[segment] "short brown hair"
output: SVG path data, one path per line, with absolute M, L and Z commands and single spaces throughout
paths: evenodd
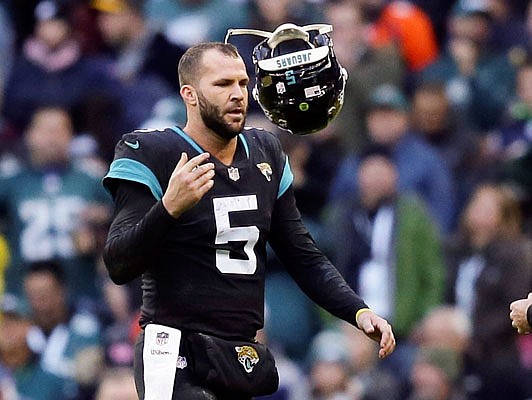
M 191 47 L 184 53 L 179 62 L 178 69 L 179 84 L 181 86 L 194 83 L 198 75 L 198 70 L 201 66 L 203 54 L 207 51 L 213 49 L 219 51 L 225 55 L 236 58 L 241 57 L 237 49 L 233 44 L 218 42 L 207 42 L 203 43 L 200 43 Z

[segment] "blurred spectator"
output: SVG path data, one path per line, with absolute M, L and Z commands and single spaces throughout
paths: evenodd
M 122 133 L 140 128 L 152 115 L 155 106 L 161 100 L 176 95 L 178 89 L 177 64 L 183 52 L 181 48 L 169 42 L 165 37 L 149 24 L 143 12 L 144 0 L 92 0 L 91 5 L 97 12 L 97 23 L 103 38 L 110 47 L 111 53 L 111 75 L 121 83 L 115 94 L 119 99 L 118 117 L 110 115 L 113 119 L 119 119 L 112 127 L 112 121 L 106 122 L 107 135 L 100 138 L 104 143 L 106 159 L 111 163 L 116 141 Z M 92 131 L 101 131 L 100 123 L 102 115 L 109 115 L 105 102 L 95 109 L 85 109 L 90 126 Z
M 526 13 L 521 13 L 516 4 L 511 1 L 505 0 L 486 0 L 492 22 L 490 45 L 495 51 L 507 54 L 509 58 L 517 62 L 519 58 L 523 57 L 527 50 L 531 50 L 532 40 L 531 35 L 527 32 L 526 21 Z
M 107 368 L 102 374 L 94 400 L 138 400 L 137 391 L 136 393 L 133 370 L 130 368 Z
M 415 132 L 419 133 L 437 152 L 445 163 L 452 174 L 453 184 L 456 189 L 456 212 L 460 210 L 467 198 L 472 185 L 480 175 L 485 174 L 483 162 L 479 153 L 480 144 L 478 138 L 469 130 L 464 128 L 452 108 L 443 83 L 422 83 L 414 89 L 412 101 L 412 126 Z M 456 214 L 452 218 L 452 228 L 456 219 Z
M 472 129 L 477 132 L 484 133 L 493 128 L 499 124 L 506 105 L 513 95 L 515 73 L 514 68 L 505 54 L 499 54 L 489 47 L 489 40 L 491 32 L 492 22 L 487 5 L 484 1 L 464 0 L 459 0 L 453 8 L 448 19 L 448 36 L 445 50 L 436 61 L 421 71 L 421 81 L 436 81 L 444 84 L 451 103 L 461 119 Z
M 106 279 L 103 286 L 105 302 L 107 306 L 108 314 L 104 320 L 105 324 L 102 336 L 105 354 L 105 358 L 107 366 L 126 367 L 133 367 L 134 347 L 136 337 L 131 334 L 132 325 L 138 325 L 137 315 L 133 310 L 131 298 L 131 293 L 126 286 L 119 286 Z
M 451 173 L 434 149 L 410 129 L 409 114 L 409 106 L 406 98 L 397 88 L 391 85 L 381 85 L 373 92 L 370 99 L 370 107 L 366 119 L 369 137 L 372 144 L 386 147 L 391 153 L 398 170 L 398 190 L 400 194 L 406 191 L 418 194 L 428 206 L 430 213 L 438 223 L 439 228 L 444 232 L 448 232 L 452 224 L 454 209 L 455 196 Z M 338 171 L 331 185 L 330 200 L 335 201 L 342 198 L 353 196 L 357 191 L 357 182 L 352 176 L 356 176 L 359 162 L 357 155 L 348 155 L 341 163 Z
M 465 312 L 472 324 L 472 337 L 466 352 L 466 373 L 465 388 L 470 399 L 527 399 L 530 395 L 530 378 L 521 364 L 515 334 L 508 320 L 508 307 L 511 302 L 530 290 L 532 266 L 530 242 L 521 233 L 521 214 L 515 196 L 509 189 L 499 185 L 486 183 L 478 186 L 474 191 L 461 216 L 459 229 L 455 238 L 448 247 L 449 269 L 448 300 Z M 518 277 L 518 279 L 508 279 L 508 277 Z
M 325 6 L 325 14 L 326 22 L 332 24 L 334 29 L 331 35 L 334 42 L 335 53 L 340 63 L 347 71 L 349 77 L 345 88 L 343 109 L 332 123 L 337 135 L 341 141 L 344 153 L 356 151 L 363 144 L 367 143 L 367 137 L 365 131 L 365 114 L 370 95 L 377 86 L 387 83 L 401 86 L 404 74 L 404 66 L 399 49 L 395 43 L 391 43 L 375 48 L 370 45 L 367 32 L 368 26 L 367 22 L 363 20 L 362 12 L 357 3 L 349 0 L 328 1 Z
M 417 353 L 411 374 L 411 393 L 407 400 L 465 400 L 466 398 L 462 390 L 456 383 L 461 378 L 461 359 L 459 354 L 450 349 L 441 347 L 424 347 Z
M 438 55 L 438 44 L 433 25 L 428 15 L 420 8 L 409 1 L 397 0 L 388 1 L 384 0 L 359 0 L 366 18 L 372 22 L 371 37 L 371 43 L 376 47 L 395 43 L 399 46 L 403 58 L 410 72 L 418 72 L 435 60 Z
M 28 316 L 28 308 L 21 299 L 11 294 L 5 294 L 0 301 L 0 308 L 2 315 L 0 322 L 0 329 L 2 333 L 0 337 L 0 363 L 7 369 L 14 379 L 17 393 L 15 399 L 34 400 L 69 400 L 74 399 L 65 392 L 63 379 L 46 371 L 41 367 L 37 356 L 30 348 L 27 341 L 27 337 L 32 325 Z
M 446 24 L 446 17 L 448 13 L 454 2 L 455 1 L 437 0 L 412 0 L 412 2 L 424 10 L 424 11 L 429 17 L 433 24 L 438 43 L 442 43 L 444 36 L 445 38 Z
M 532 54 L 517 70 L 516 82 L 515 99 L 507 104 L 508 109 L 506 117 L 500 127 L 494 132 L 490 134 L 490 150 L 499 161 L 507 162 L 516 159 L 525 155 L 532 146 Z
M 443 299 L 445 280 L 444 261 L 442 256 L 440 239 L 437 226 L 430 217 L 422 200 L 415 196 L 397 192 L 398 173 L 390 154 L 381 147 L 367 150 L 360 159 L 355 178 L 359 189 L 358 195 L 333 206 L 337 217 L 332 220 L 331 232 L 336 246 L 334 256 L 335 264 L 349 283 L 365 300 L 370 307 L 388 320 L 393 326 L 399 346 L 387 362 L 399 371 L 397 375 L 402 377 L 406 385 L 408 369 L 414 352 L 408 344 L 408 338 L 416 323 L 433 307 L 439 304 Z
M 364 334 L 359 330 L 350 329 L 347 323 L 341 321 L 339 328 L 345 338 L 349 356 L 349 361 L 350 369 L 352 373 L 350 378 L 349 389 L 353 395 L 353 399 L 374 400 L 397 400 L 401 399 L 401 392 L 398 379 L 391 373 L 383 369 L 376 354 L 376 343 L 364 339 Z
M 532 233 L 532 109 L 532 52 L 525 62 L 519 66 L 517 73 L 516 98 L 509 104 L 507 116 L 502 125 L 488 135 L 488 147 L 495 162 L 495 169 L 500 169 L 500 174 L 504 180 L 513 185 L 519 193 L 525 225 L 525 232 Z
M 97 16 L 91 6 L 90 1 L 86 0 L 72 0 L 72 5 L 71 17 L 72 23 L 72 33 L 81 47 L 82 54 L 90 56 L 96 56 L 102 53 L 105 47 L 103 40 L 97 26 Z
M 94 388 L 95 378 L 102 364 L 99 321 L 88 310 L 77 310 L 68 304 L 66 297 L 65 276 L 59 265 L 52 261 L 43 261 L 30 264 L 24 278 L 24 291 L 29 303 L 32 320 L 34 325 L 28 337 L 32 350 L 39 354 L 42 368 L 47 371 L 61 377 L 65 380 L 65 386 L 80 399 L 84 398 L 83 393 L 91 393 Z
M 310 381 L 312 393 L 309 399 L 314 400 L 398 400 L 402 399 L 397 380 L 394 376 L 381 369 L 375 351 L 375 343 L 364 340 L 364 336 L 360 330 L 349 329 L 349 325 L 341 321 L 335 321 L 339 323 L 319 332 L 311 341 L 307 356 L 308 374 Z
M 411 338 L 418 347 L 441 347 L 448 348 L 460 354 L 464 354 L 471 338 L 472 330 L 471 321 L 466 313 L 461 309 L 455 306 L 447 304 L 442 304 L 431 309 L 417 325 L 412 334 Z
M 275 30 L 280 25 L 289 22 L 301 25 L 312 23 L 324 22 L 321 19 L 322 15 L 320 7 L 314 1 L 304 0 L 299 2 L 295 2 L 288 0 L 249 0 L 250 13 L 249 18 L 250 24 L 253 28 L 271 31 Z
M 165 36 L 149 25 L 143 11 L 144 0 L 93 0 L 92 5 L 98 12 L 97 21 L 102 37 L 111 48 L 114 53 L 114 73 L 122 81 L 128 82 L 142 76 L 148 77 L 152 76 L 162 80 L 177 93 L 179 92 L 179 83 L 177 77 L 177 64 L 184 51 L 183 48 L 169 42 Z
M 16 294 L 22 292 L 22 282 L 25 271 L 25 264 L 39 260 L 58 259 L 66 275 L 68 297 L 71 302 L 85 301 L 98 302 L 101 298 L 96 264 L 101 251 L 97 246 L 87 246 L 87 241 L 96 245 L 98 229 L 90 230 L 101 225 L 101 221 L 85 221 L 85 216 L 91 215 L 102 218 L 109 214 L 109 199 L 97 177 L 90 176 L 73 165 L 69 153 L 72 137 L 72 127 L 69 114 L 62 108 L 42 108 L 35 113 L 25 135 L 27 163 L 11 175 L 0 177 L 0 212 L 11 252 L 11 261 L 6 272 L 6 281 L 7 289 Z M 83 242 L 77 234 L 79 229 L 83 230 Z M 93 234 L 93 242 L 86 234 Z M 98 212 L 89 213 L 93 208 Z M 77 247 L 81 242 L 86 245 Z
M 408 337 L 415 323 L 420 320 L 429 309 L 442 301 L 444 285 L 444 264 L 441 251 L 441 244 L 437 227 L 430 217 L 422 200 L 415 195 L 397 192 L 398 171 L 389 153 L 384 148 L 370 148 L 360 159 L 355 178 L 359 191 L 357 196 L 335 205 L 337 216 L 333 221 L 331 230 L 336 238 L 335 263 L 350 285 L 365 298 L 370 307 L 385 316 L 393 325 L 396 336 L 400 339 Z M 389 288 L 383 287 L 384 282 L 390 284 Z
M 412 339 L 419 349 L 414 364 L 410 378 L 411 391 L 409 400 L 419 399 L 428 400 L 460 400 L 465 399 L 463 372 L 464 355 L 471 337 L 471 323 L 467 315 L 459 308 L 449 305 L 442 305 L 434 308 L 422 319 L 415 329 Z
M 8 121 L 19 132 L 23 129 L 34 112 L 40 107 L 54 104 L 73 110 L 82 108 L 95 99 L 104 96 L 112 96 L 117 87 L 110 77 L 103 61 L 82 56 L 79 45 L 72 35 L 72 30 L 69 19 L 69 6 L 59 0 L 42 0 L 35 8 L 36 24 L 32 35 L 25 40 L 20 54 L 16 60 L 6 86 L 3 112 Z
M 317 334 L 311 342 L 308 355 L 309 371 L 309 377 L 312 392 L 310 398 L 312 400 L 346 400 L 354 398 L 349 386 L 351 374 L 349 362 L 349 353 L 345 336 L 341 333 L 334 330 L 325 330 Z
M 204 41 L 223 41 L 228 28 L 248 28 L 248 10 L 244 1 L 235 0 L 147 0 L 145 7 L 148 19 L 163 29 L 170 40 L 174 43 L 185 48 Z

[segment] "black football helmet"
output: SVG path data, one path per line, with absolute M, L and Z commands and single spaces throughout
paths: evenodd
M 251 29 L 229 29 L 225 41 L 233 34 L 250 34 L 266 37 L 254 48 L 252 57 L 256 75 L 255 85 L 252 91 L 254 99 L 257 100 L 267 118 L 281 128 L 297 135 L 304 135 L 323 130 L 338 113 L 343 105 L 344 91 L 348 73 L 338 62 L 334 53 L 333 44 L 329 34 L 332 30 L 332 26 L 327 24 L 317 24 L 302 26 L 289 23 L 280 25 L 274 32 L 269 32 Z

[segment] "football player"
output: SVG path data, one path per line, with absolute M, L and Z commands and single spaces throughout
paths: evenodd
M 370 310 L 361 298 L 351 290 L 335 268 L 318 248 L 301 220 L 294 198 L 290 166 L 277 138 L 267 131 L 244 127 L 248 103 L 248 77 L 243 60 L 234 45 L 221 43 L 202 43 L 188 49 L 179 62 L 180 93 L 186 105 L 187 121 L 184 127 L 175 126 L 161 131 L 136 131 L 124 135 L 117 145 L 115 157 L 103 182 L 115 201 L 115 217 L 109 232 L 103 259 L 114 283 L 123 284 L 142 275 L 143 298 L 140 323 L 143 328 L 137 342 L 135 361 L 136 386 L 141 400 L 248 399 L 261 393 L 243 390 L 242 380 L 261 379 L 254 373 L 266 367 L 260 351 L 256 351 L 255 334 L 263 325 L 266 246 L 268 242 L 303 291 L 320 306 L 363 331 L 379 343 L 379 357 L 384 358 L 395 349 L 394 335 L 388 322 Z M 205 349 L 190 347 L 189 337 L 198 332 L 207 337 Z M 213 351 L 216 365 L 207 379 L 197 372 L 212 359 Z M 220 340 L 247 344 L 234 346 L 231 352 L 223 353 Z M 239 367 L 244 375 L 242 379 L 232 377 Z M 209 381 L 215 374 L 223 383 Z M 267 390 L 276 388 L 266 381 Z

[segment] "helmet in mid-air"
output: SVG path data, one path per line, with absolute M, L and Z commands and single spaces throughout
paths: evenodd
M 232 34 L 253 34 L 265 37 L 253 50 L 252 58 L 255 68 L 256 79 L 252 95 L 258 102 L 267 118 L 281 128 L 289 131 L 294 134 L 303 135 L 321 131 L 336 116 L 342 107 L 347 73 L 337 60 L 329 34 L 333 26 L 325 24 L 317 24 L 302 26 L 288 23 L 279 26 L 274 32 L 261 31 L 250 29 L 237 29 L 229 30 L 226 39 Z

